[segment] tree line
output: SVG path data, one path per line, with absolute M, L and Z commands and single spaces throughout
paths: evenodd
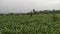
M 35 14 L 51 14 L 55 13 L 56 14 L 60 14 L 60 10 L 45 10 L 41 11 L 43 10 L 37 11 L 34 9 L 33 10 L 27 13 L 14 13 L 4 14 L 0 14 L 1 15 L 29 15 L 30 13 L 31 16 Z
M 41 11 L 43 10 L 37 11 L 34 9 L 30 12 L 26 14 L 28 14 L 32 13 L 33 14 L 43 14 L 41 13 L 46 14 L 51 14 L 55 13 L 56 14 L 60 14 L 60 10 L 53 10 L 55 9 L 51 10 L 45 10 Z

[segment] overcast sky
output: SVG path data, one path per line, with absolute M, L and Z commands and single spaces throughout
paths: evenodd
M 0 12 L 28 12 L 32 10 L 33 9 L 40 10 L 42 10 L 49 9 L 47 10 L 52 9 L 60 9 L 60 0 L 0 0 Z

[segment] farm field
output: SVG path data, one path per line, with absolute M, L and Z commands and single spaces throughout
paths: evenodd
M 52 18 L 53 17 L 52 14 L 41 14 L 37 15 L 33 15 L 32 17 L 29 15 L 7 15 L 9 16 L 5 15 L 0 16 L 0 34 L 60 34 L 60 14 L 56 14 L 57 19 L 56 19 L 55 23 Z

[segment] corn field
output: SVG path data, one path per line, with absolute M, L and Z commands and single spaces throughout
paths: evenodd
M 15 15 L 11 15 L 5 16 L 7 15 L 0 16 L 0 34 L 60 34 L 60 14 L 56 14 L 57 19 L 56 20 L 54 23 L 52 16 L 53 18 L 53 15 L 51 14 L 40 14 L 38 15 L 33 15 L 32 17 L 29 15 L 17 15 L 19 16 Z

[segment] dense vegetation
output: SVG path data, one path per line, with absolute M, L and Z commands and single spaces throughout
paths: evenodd
M 56 20 L 54 23 L 53 18 L 53 14 L 39 14 L 37 15 L 33 15 L 32 17 L 29 15 L 7 15 L 9 16 L 5 15 L 0 16 L 0 34 L 60 34 L 60 14 L 56 14 L 57 19 Z
M 60 10 L 52 10 L 51 12 L 51 10 L 37 11 L 34 9 L 32 9 L 34 10 L 28 13 L 24 13 L 20 14 L 16 13 L 15 15 L 15 13 L 5 14 L 0 14 L 0 34 L 60 34 L 60 13 L 59 15 L 60 11 Z

